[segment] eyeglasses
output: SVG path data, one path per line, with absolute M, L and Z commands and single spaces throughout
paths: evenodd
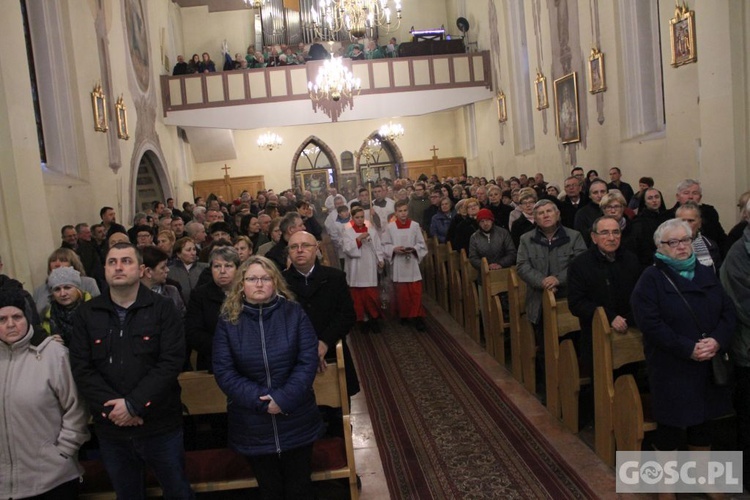
M 595 231 L 594 233 L 598 235 L 606 237 L 613 236 L 618 237 L 622 234 L 621 230 L 617 229 L 615 230 L 609 230 Z
M 307 243 L 303 243 L 301 244 L 297 244 L 289 245 L 288 247 L 290 251 L 295 251 L 304 250 L 306 251 L 316 246 L 315 244 Z
M 247 283 L 251 283 L 265 285 L 269 284 L 273 282 L 273 280 L 270 276 L 256 277 L 250 276 L 244 278 L 244 282 Z
M 613 205 L 608 205 L 603 208 L 606 210 L 619 210 L 623 208 L 623 206 L 619 204 L 611 204 Z
M 667 241 L 660 241 L 661 244 L 665 244 L 669 246 L 671 248 L 676 248 L 681 244 L 685 245 L 689 245 L 692 243 L 693 239 L 692 237 L 684 237 L 686 238 L 678 239 L 671 239 Z

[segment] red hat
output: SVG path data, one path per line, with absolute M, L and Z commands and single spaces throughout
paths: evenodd
M 476 219 L 478 222 L 484 220 L 490 220 L 494 222 L 495 221 L 494 214 L 488 209 L 485 208 L 478 211 Z

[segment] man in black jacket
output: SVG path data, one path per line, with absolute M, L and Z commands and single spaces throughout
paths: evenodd
M 725 241 L 727 236 L 719 220 L 719 215 L 717 211 L 713 206 L 701 203 L 702 197 L 702 189 L 699 181 L 692 179 L 686 179 L 678 184 L 675 196 L 676 204 L 665 213 L 665 220 L 675 218 L 677 209 L 686 202 L 691 201 L 699 205 L 702 221 L 701 232 L 707 237 L 716 243 L 722 251 L 722 257 L 726 254 Z
M 571 313 L 579 318 L 581 327 L 580 355 L 582 373 L 591 373 L 592 363 L 592 321 L 597 307 L 603 307 L 613 329 L 619 333 L 624 333 L 630 325 L 635 326 L 630 305 L 630 296 L 640 275 L 641 267 L 635 254 L 626 249 L 620 247 L 622 234 L 619 224 L 613 217 L 603 216 L 596 220 L 590 233 L 594 245 L 585 252 L 574 259 L 568 269 L 568 302 Z
M 589 202 L 575 213 L 573 228 L 582 235 L 587 247 L 591 248 L 593 244 L 590 235 L 593 222 L 598 218 L 603 215 L 599 203 L 608 190 L 607 185 L 602 179 L 596 179 L 589 185 Z
M 352 359 L 346 343 L 346 336 L 355 324 L 356 315 L 344 272 L 331 267 L 324 266 L 316 262 L 317 242 L 313 235 L 303 230 L 289 236 L 288 249 L 292 265 L 283 274 L 291 290 L 309 317 L 319 338 L 319 372 L 325 368 L 326 360 L 336 360 L 335 345 L 341 339 L 343 343 L 348 396 L 359 393 L 359 383 Z
M 119 498 L 145 498 L 144 463 L 152 470 L 167 498 L 192 498 L 193 494 L 185 470 L 180 389 L 177 379 L 185 358 L 185 344 L 181 318 L 172 301 L 147 289 L 139 280 L 143 264 L 139 251 L 130 243 L 118 243 L 108 250 L 105 261 L 105 277 L 109 287 L 105 293 L 85 303 L 78 309 L 70 349 L 70 355 L 73 374 L 80 393 L 89 406 L 100 445 L 101 458 Z

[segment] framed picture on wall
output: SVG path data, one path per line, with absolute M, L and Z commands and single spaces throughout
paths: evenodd
M 117 130 L 119 139 L 128 140 L 129 137 L 126 107 L 122 95 L 117 101 L 115 106 L 117 122 Z
M 589 60 L 589 77 L 590 87 L 589 89 L 590 93 L 595 94 L 606 90 L 604 59 L 603 53 L 596 48 L 592 48 Z
M 546 78 L 541 72 L 538 72 L 536 78 L 534 82 L 534 88 L 536 97 L 537 105 L 537 110 L 545 109 L 549 107 Z
M 503 123 L 507 121 L 507 116 L 506 97 L 503 91 L 500 91 L 497 96 L 498 118 L 499 122 Z
M 97 84 L 91 94 L 94 123 L 94 130 L 98 132 L 106 132 L 108 129 L 108 125 L 106 103 L 106 98 L 103 92 L 100 84 Z
M 558 136 L 564 144 L 580 142 L 580 132 L 579 107 L 577 89 L 577 73 L 573 72 L 554 81 L 554 93 L 556 117 L 556 125 Z
M 677 6 L 675 10 L 675 17 L 670 20 L 671 61 L 671 65 L 676 67 L 697 61 L 697 51 L 695 33 L 695 15 L 694 11 L 690 11 L 684 2 L 682 6 Z

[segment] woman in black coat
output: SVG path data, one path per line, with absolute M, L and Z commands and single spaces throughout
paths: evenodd
M 233 282 L 235 274 L 240 265 L 240 259 L 237 250 L 231 246 L 222 246 L 212 249 L 209 259 L 209 267 L 211 271 L 212 279 L 208 282 L 195 288 L 191 294 L 185 319 L 186 340 L 190 349 L 197 352 L 196 370 L 207 370 L 212 373 L 212 355 L 213 339 L 219 317 L 222 304 Z
M 658 425 L 654 443 L 658 450 L 677 450 L 687 443 L 688 449 L 709 450 L 712 444 L 712 421 L 732 412 L 730 389 L 713 384 L 711 358 L 725 354 L 730 347 L 735 324 L 734 306 L 711 269 L 697 263 L 692 247 L 692 230 L 686 222 L 672 218 L 658 227 L 654 235 L 657 250 L 653 265 L 644 271 L 631 296 L 631 303 L 637 325 L 642 331 L 654 417 Z
M 666 208 L 660 191 L 655 188 L 648 188 L 642 196 L 637 215 L 632 222 L 631 233 L 629 240 L 624 246 L 634 252 L 643 268 L 650 266 L 653 262 L 653 258 L 656 248 L 654 244 L 653 235 L 657 228 L 665 219 Z

